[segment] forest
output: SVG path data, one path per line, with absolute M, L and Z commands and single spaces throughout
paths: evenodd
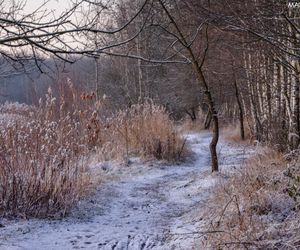
M 126 249 L 130 250 L 159 249 L 300 249 L 300 3 L 295 0 L 255 0 L 245 1 L 223 0 L 0 0 L 0 243 L 0 249 Z

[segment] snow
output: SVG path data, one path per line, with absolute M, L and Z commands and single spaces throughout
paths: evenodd
M 131 159 L 130 166 L 122 166 L 115 162 L 100 163 L 93 165 L 92 169 L 94 176 L 105 179 L 104 184 L 100 185 L 94 196 L 81 202 L 73 211 L 71 215 L 61 220 L 39 220 L 35 219 L 18 221 L 0 221 L 5 227 L 0 228 L 0 248 L 9 250 L 18 249 L 77 249 L 81 248 L 88 249 L 128 249 L 132 250 L 149 249 L 191 249 L 195 243 L 196 235 L 190 234 L 196 231 L 201 223 L 198 212 L 208 199 L 210 192 L 218 180 L 219 174 L 210 174 L 209 145 L 212 136 L 208 133 L 204 132 L 185 135 L 193 152 L 193 161 L 171 166 L 160 162 L 143 163 L 139 158 Z M 254 153 L 254 149 L 246 146 L 242 147 L 221 141 L 218 150 L 222 171 L 232 171 L 248 157 Z

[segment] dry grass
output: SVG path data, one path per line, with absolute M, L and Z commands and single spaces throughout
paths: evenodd
M 27 107 L 23 105 L 5 105 L 0 108 L 2 117 L 7 121 L 0 124 L 0 216 L 42 217 L 49 216 L 64 216 L 78 200 L 86 196 L 92 188 L 92 181 L 90 177 L 88 168 L 89 156 L 97 154 L 102 155 L 102 159 L 109 160 L 120 158 L 128 160 L 131 155 L 146 157 L 153 157 L 170 161 L 178 160 L 185 155 L 185 143 L 177 132 L 174 124 L 165 109 L 150 102 L 133 106 L 126 110 L 117 112 L 109 117 L 102 115 L 105 106 L 103 100 L 95 102 L 93 93 L 77 95 L 70 85 L 70 92 L 69 97 L 61 96 L 57 102 L 49 88 L 45 103 L 41 102 L 39 107 Z
M 197 119 L 193 121 L 191 119 L 188 115 L 183 119 L 183 121 L 181 125 L 181 130 L 187 132 L 200 132 L 204 130 L 205 113 L 200 109 L 199 109 L 197 113 Z
M 229 180 L 220 183 L 219 187 L 215 192 L 211 201 L 212 206 L 207 213 L 208 218 L 213 218 L 207 227 L 212 231 L 219 231 L 209 235 L 206 239 L 201 242 L 206 248 L 219 249 L 299 249 L 300 245 L 300 211 L 299 202 L 294 200 L 288 195 L 288 191 L 293 183 L 291 176 L 295 176 L 300 175 L 299 165 L 292 163 L 295 168 L 288 168 L 288 164 L 284 158 L 283 155 L 271 150 L 267 150 L 262 154 L 257 156 L 246 163 L 239 173 L 230 175 Z
M 85 116 L 86 126 L 85 134 L 88 145 L 96 151 L 100 160 L 106 160 L 117 159 L 127 161 L 130 156 L 135 156 L 147 158 L 152 157 L 169 161 L 178 161 L 186 156 L 186 150 L 185 143 L 165 108 L 149 101 L 143 104 L 136 104 L 125 110 L 121 110 L 113 114 L 107 118 L 101 117 L 98 112 L 93 112 L 90 116 L 81 111 L 81 116 Z
M 116 136 L 119 146 L 125 149 L 126 156 L 134 154 L 146 157 L 148 156 L 152 156 L 158 159 L 162 159 L 170 161 L 179 160 L 185 155 L 185 142 L 176 130 L 174 122 L 170 120 L 169 115 L 163 107 L 154 104 L 150 102 L 140 105 L 133 105 L 129 110 L 121 111 L 116 115 L 114 122 L 113 130 L 112 134 Z
M 224 133 L 224 138 L 228 141 L 235 143 L 251 143 L 252 140 L 250 131 L 246 123 L 244 127 L 245 131 L 245 138 L 244 142 L 241 138 L 240 132 L 240 128 L 238 124 L 233 125 L 232 123 L 232 125 L 228 125 L 224 128 L 222 130 L 223 135 Z
M 39 217 L 50 216 L 64 216 L 76 201 L 87 193 L 90 182 L 86 167 L 86 159 L 84 156 L 87 151 L 85 143 L 79 134 L 78 125 L 78 121 L 75 116 L 68 114 L 64 116 L 62 107 L 58 111 L 54 106 L 54 100 L 49 92 L 47 96 L 47 101 L 46 106 L 41 106 L 35 109 L 35 112 L 26 113 L 1 127 L 0 134 L 1 145 L 0 150 L 0 216 L 20 216 L 24 217 L 31 216 Z M 18 113 L 20 110 L 16 108 L 16 113 L 10 108 L 10 114 Z M 55 117 L 58 113 L 59 118 Z

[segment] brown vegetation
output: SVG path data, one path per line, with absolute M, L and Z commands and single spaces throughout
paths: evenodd
M 102 154 L 105 160 L 117 158 L 127 158 L 132 155 L 147 157 L 149 156 L 171 161 L 178 160 L 184 155 L 185 143 L 176 130 L 174 125 L 165 109 L 150 102 L 138 105 L 116 113 L 109 118 L 100 115 L 104 108 L 104 102 L 94 102 L 94 94 L 82 95 L 81 102 L 70 84 L 70 94 L 68 98 L 61 96 L 58 103 L 49 88 L 45 103 L 40 102 L 40 107 L 29 107 L 25 110 L 24 106 L 14 105 L 6 105 L 1 108 L 4 119 L 10 120 L 1 124 L 0 133 L 1 146 L 0 157 L 0 216 L 51 216 L 64 215 L 81 198 L 88 194 L 92 186 L 88 168 L 88 159 L 91 154 Z
M 241 136 L 240 129 L 239 125 L 235 125 L 231 124 L 233 125 L 229 125 L 222 129 L 222 134 L 223 134 L 225 139 L 231 142 L 238 143 L 248 143 L 252 141 L 254 139 L 251 137 L 251 133 L 248 127 L 244 125 L 245 129 L 244 140 L 242 140 Z
M 195 114 L 196 114 L 196 118 L 195 119 L 191 119 L 190 116 L 186 115 L 180 127 L 181 127 L 182 130 L 186 132 L 199 132 L 205 130 L 205 119 L 206 115 L 204 114 L 203 110 L 199 108 Z
M 14 116 L 10 117 L 13 120 L 1 127 L 0 134 L 1 144 L 0 163 L 1 167 L 0 176 L 0 214 L 4 216 L 14 215 L 15 216 L 51 216 L 64 215 L 77 200 L 87 193 L 89 184 L 85 154 L 87 151 L 82 137 L 78 128 L 78 122 L 75 116 L 70 114 L 64 116 L 62 105 L 58 111 L 54 106 L 56 101 L 51 95 L 51 91 L 48 92 L 46 105 L 42 105 L 34 110 L 36 112 L 26 113 L 16 119 Z M 17 107 L 15 111 L 10 108 L 10 114 L 17 113 L 20 111 Z
M 212 218 L 208 226 L 210 231 L 217 232 L 209 235 L 207 239 L 201 243 L 214 249 L 297 249 L 300 247 L 299 229 L 300 221 L 300 213 L 299 200 L 297 200 L 297 187 L 295 176 L 300 176 L 299 161 L 287 162 L 283 155 L 267 148 L 263 153 L 247 161 L 238 173 L 228 175 L 229 180 L 225 181 L 219 185 L 215 191 L 211 201 L 212 206 L 206 214 Z
M 169 161 L 178 160 L 184 156 L 185 152 L 185 142 L 176 130 L 174 122 L 170 120 L 169 115 L 163 107 L 150 102 L 147 103 L 134 105 L 130 108 L 126 110 L 118 112 L 115 118 L 114 118 L 112 134 L 116 136 L 119 146 L 125 148 L 128 154 L 128 150 L 138 155 L 147 156 L 153 156 L 158 159 L 164 159 Z

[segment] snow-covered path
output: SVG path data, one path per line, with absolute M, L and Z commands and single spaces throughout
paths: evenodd
M 151 166 L 140 166 L 141 170 L 138 174 L 130 174 L 125 178 L 113 181 L 101 186 L 93 197 L 81 203 L 70 216 L 62 220 L 47 221 L 43 220 L 32 220 L 9 223 L 0 229 L 0 249 L 64 249 L 110 249 L 115 250 L 128 249 L 132 250 L 153 249 L 192 249 L 194 242 L 193 236 L 187 233 L 196 231 L 199 226 L 197 212 L 206 201 L 211 189 L 218 177 L 210 174 L 208 145 L 211 137 L 209 133 L 189 134 L 187 138 L 194 153 L 194 161 L 180 165 L 170 166 L 163 165 Z M 251 150 L 221 142 L 219 147 L 221 168 L 223 169 L 239 163 L 248 156 Z

